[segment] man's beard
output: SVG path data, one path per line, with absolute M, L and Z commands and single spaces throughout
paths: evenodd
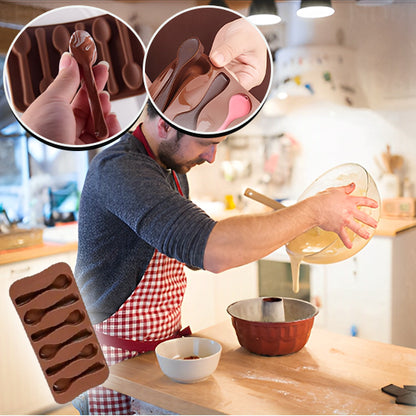
M 184 174 L 188 172 L 193 166 L 201 164 L 205 162 L 205 160 L 199 158 L 189 161 L 185 163 L 178 163 L 174 158 L 174 156 L 180 147 L 180 137 L 177 137 L 168 141 L 162 141 L 159 146 L 158 153 L 158 158 L 163 164 L 166 168 L 171 169 L 180 174 Z

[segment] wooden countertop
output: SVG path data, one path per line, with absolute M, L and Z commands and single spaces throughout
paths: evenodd
M 45 243 L 35 246 L 10 250 L 6 250 L 0 251 L 0 265 L 42 257 L 57 254 L 73 251 L 77 251 L 78 247 L 78 242 L 65 243 L 59 244 L 61 243 L 43 242 Z
M 415 407 L 395 404 L 395 398 L 382 392 L 380 388 L 391 383 L 397 385 L 416 384 L 416 350 L 332 333 L 318 328 L 313 328 L 310 339 L 304 348 L 295 354 L 278 357 L 266 357 L 252 354 L 240 347 L 231 323 L 228 321 L 195 334 L 216 340 L 222 344 L 223 350 L 217 370 L 206 380 L 193 384 L 182 384 L 172 381 L 161 372 L 153 351 L 110 367 L 110 375 L 104 386 L 132 396 L 165 409 L 182 414 L 415 414 Z
M 403 219 L 397 218 L 380 218 L 378 226 L 376 230 L 376 235 L 385 236 L 394 236 L 403 231 L 405 231 L 416 226 L 416 218 Z

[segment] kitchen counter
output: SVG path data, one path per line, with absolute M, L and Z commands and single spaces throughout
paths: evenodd
M 304 348 L 295 354 L 278 357 L 268 357 L 251 354 L 239 346 L 232 324 L 228 321 L 194 334 L 216 340 L 222 344 L 223 350 L 217 370 L 206 380 L 193 384 L 181 384 L 172 381 L 162 373 L 158 365 L 154 352 L 147 353 L 137 357 L 111 366 L 110 375 L 104 386 L 132 396 L 173 412 L 184 414 L 415 414 L 415 407 L 395 404 L 395 398 L 380 391 L 382 387 L 389 384 L 416 384 L 416 350 L 337 334 L 313 327 L 310 339 Z
M 77 235 L 78 229 L 77 223 L 70 223 L 50 228 L 45 228 L 43 232 L 43 244 L 22 248 L 0 251 L 0 265 L 1 265 L 43 257 L 75 251 L 78 249 Z
M 403 231 L 416 227 L 416 218 L 380 218 L 378 226 L 375 234 L 381 236 L 394 236 Z
M 44 242 L 43 244 L 35 246 L 17 249 L 0 251 L 0 265 L 6 264 L 48 256 L 73 251 L 77 251 L 78 245 L 76 242 L 64 243 L 58 243 Z

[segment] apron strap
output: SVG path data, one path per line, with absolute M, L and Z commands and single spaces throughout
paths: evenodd
M 179 331 L 171 337 L 159 340 L 151 341 L 145 341 L 124 339 L 114 336 L 103 333 L 97 330 L 95 330 L 98 339 L 101 345 L 105 345 L 126 350 L 131 351 L 142 353 L 153 351 L 156 347 L 160 343 L 170 339 L 179 338 L 184 336 L 188 336 L 192 334 L 191 330 L 189 326 Z

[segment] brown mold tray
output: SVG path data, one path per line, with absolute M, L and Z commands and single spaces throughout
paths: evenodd
M 108 378 L 109 370 L 80 294 L 70 267 L 67 263 L 58 263 L 38 274 L 21 279 L 13 283 L 10 288 L 10 296 L 23 325 L 40 365 L 53 397 L 57 403 L 67 403 L 83 392 L 104 382 Z
M 195 37 L 185 40 L 178 49 L 177 56 L 159 75 L 149 88 L 150 95 L 161 112 L 170 120 L 182 128 L 200 132 L 213 132 L 227 130 L 241 123 L 257 110 L 260 104 L 254 96 L 240 85 L 238 81 L 224 68 L 217 68 L 212 65 L 208 56 L 204 53 L 204 49 L 199 39 Z
M 106 88 L 110 95 L 111 101 L 138 95 L 145 92 L 142 73 L 142 64 L 144 56 L 144 50 L 136 35 L 123 23 L 111 15 L 105 15 L 72 22 L 39 26 L 28 26 L 17 38 L 9 55 L 7 66 L 11 96 L 17 110 L 23 112 L 47 87 L 56 76 L 58 72 L 60 57 L 65 51 L 69 51 L 69 38 L 75 30 L 85 30 L 91 34 L 97 46 L 97 61 L 106 60 L 109 64 L 109 78 Z

